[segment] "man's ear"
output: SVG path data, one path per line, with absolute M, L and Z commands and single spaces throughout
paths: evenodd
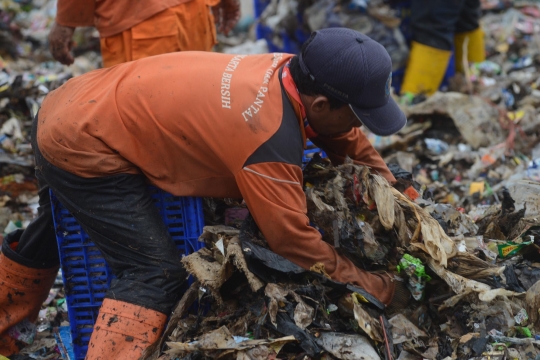
M 313 112 L 317 112 L 318 113 L 323 112 L 328 110 L 330 105 L 327 97 L 322 95 L 317 95 L 313 100 L 310 107 Z

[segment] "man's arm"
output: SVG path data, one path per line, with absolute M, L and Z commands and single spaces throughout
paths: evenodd
M 63 64 L 68 65 L 74 61 L 71 51 L 73 44 L 72 39 L 75 27 L 94 26 L 94 20 L 95 0 L 58 0 L 57 5 L 57 15 L 49 35 L 49 46 L 51 53 L 56 60 Z
M 300 167 L 289 164 L 272 162 L 254 164 L 246 166 L 236 175 L 236 181 L 252 215 L 265 237 L 272 251 L 306 269 L 310 269 L 314 264 L 319 263 L 323 264 L 326 272 L 335 280 L 360 286 L 384 303 L 389 304 L 392 299 L 395 287 L 388 276 L 370 273 L 357 268 L 350 260 L 338 254 L 333 246 L 323 241 L 319 232 L 309 225 L 309 220 L 306 214 L 307 208 L 302 182 L 302 173 Z
M 342 164 L 348 155 L 355 163 L 367 166 L 371 168 L 373 173 L 377 173 L 384 177 L 392 184 L 396 182 L 396 180 L 379 154 L 371 144 L 363 132 L 358 128 L 353 128 L 350 132 L 335 136 L 320 136 L 310 139 L 315 145 L 324 150 L 334 165 Z

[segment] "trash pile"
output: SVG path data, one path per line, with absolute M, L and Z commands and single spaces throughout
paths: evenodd
M 47 48 L 47 37 L 49 29 L 55 17 L 56 1 L 20 1 L 2 0 L 0 8 L 0 184 L 0 227 L 5 234 L 17 228 L 24 228 L 37 212 L 37 185 L 33 169 L 33 157 L 30 142 L 31 122 L 46 94 L 59 86 L 69 79 L 100 66 L 99 47 L 99 39 L 94 34 L 94 30 L 87 28 L 77 30 L 74 40 L 76 44 L 74 51 L 76 58 L 75 64 L 67 68 L 53 60 Z
M 412 173 L 414 178 L 425 190 L 424 197 L 432 198 L 435 202 L 448 204 L 469 214 L 475 221 L 491 205 L 502 202 L 497 194 L 505 187 L 521 206 L 527 201 L 527 215 L 532 216 L 537 213 L 536 207 L 537 193 L 536 182 L 540 180 L 540 137 L 540 93 L 538 89 L 540 45 L 534 31 L 540 27 L 540 8 L 537 2 L 524 2 L 504 11 L 487 13 L 482 19 L 486 40 L 487 61 L 476 64 L 471 64 L 465 74 L 457 74 L 450 83 L 450 92 L 439 92 L 427 99 L 421 94 L 402 107 L 408 118 L 408 125 L 396 135 L 383 138 L 368 134 L 369 138 L 388 163 L 395 164 Z
M 310 221 L 321 233 L 324 239 L 361 268 L 372 271 L 384 271 L 395 276 L 406 285 L 409 301 L 387 309 L 376 299 L 361 289 L 332 281 L 321 266 L 315 265 L 309 270 L 304 270 L 271 251 L 251 218 L 247 217 L 240 229 L 223 226 L 207 226 L 200 239 L 207 247 L 184 258 L 182 263 L 195 279 L 175 310 L 162 340 L 147 351 L 145 359 L 305 359 L 314 358 L 337 359 L 413 359 L 478 358 L 498 355 L 516 358 L 535 358 L 540 351 L 535 348 L 539 318 L 540 284 L 539 219 L 528 219 L 505 189 L 500 194 L 501 204 L 492 205 L 477 221 L 448 205 L 422 199 L 415 203 L 397 189 L 413 185 L 421 189 L 410 174 L 396 166 L 391 167 L 399 181 L 394 187 L 366 167 L 347 162 L 334 168 L 328 160 L 315 156 L 304 170 L 304 183 Z
M 410 33 L 407 22 L 402 23 L 400 15 L 401 4 L 407 1 L 363 0 L 337 1 L 331 0 L 303 1 L 278 0 L 260 2 L 267 4 L 259 16 L 260 32 L 277 48 L 289 52 L 298 52 L 302 44 L 309 36 L 312 31 L 330 27 L 346 27 L 362 32 L 382 44 L 390 54 L 394 70 L 403 68 L 407 62 L 409 49 L 407 39 Z

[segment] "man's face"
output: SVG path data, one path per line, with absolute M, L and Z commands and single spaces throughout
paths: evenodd
M 348 105 L 337 109 L 330 109 L 327 97 L 321 96 L 303 96 L 303 100 L 306 110 L 308 122 L 314 131 L 321 135 L 330 136 L 348 132 L 354 127 L 359 127 L 363 125 Z

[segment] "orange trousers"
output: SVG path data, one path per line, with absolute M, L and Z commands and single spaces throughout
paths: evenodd
M 216 0 L 191 0 L 159 13 L 121 33 L 100 39 L 103 67 L 109 67 L 114 65 L 155 55 L 179 51 L 210 51 L 216 43 L 216 32 L 213 15 L 210 6 L 215 4 Z

